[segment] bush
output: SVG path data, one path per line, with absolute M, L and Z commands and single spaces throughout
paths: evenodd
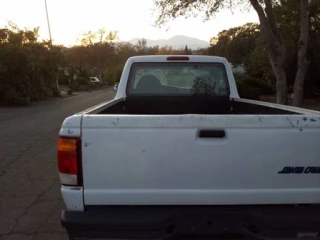
M 261 95 L 267 94 L 271 94 L 273 93 L 272 88 L 267 85 L 261 81 L 255 79 L 243 74 L 236 73 L 234 74 L 237 85 L 238 91 L 241 98 L 253 99 L 254 100 L 259 100 Z
M 57 87 L 53 87 L 51 88 L 52 96 L 57 97 L 61 96 L 60 95 L 60 93 L 57 88 Z
M 17 92 L 14 88 L 11 88 L 4 92 L 2 99 L 2 103 L 5 105 L 28 105 L 31 103 L 31 99 L 28 97 L 23 97 L 19 96 Z
M 24 105 L 36 101 L 46 99 L 58 94 L 57 90 L 54 90 L 56 79 L 56 73 L 55 69 L 57 69 L 60 62 L 59 60 L 62 53 L 54 47 L 50 49 L 47 48 L 45 44 L 39 43 L 19 43 L 2 42 L 0 45 L 0 102 L 7 105 L 14 104 Z
M 59 84 L 62 85 L 69 85 L 71 77 L 67 76 L 63 74 L 60 74 L 59 77 Z
M 31 101 L 29 97 L 19 97 L 14 104 L 27 106 L 28 105 L 32 102 Z
M 91 91 L 96 89 L 96 84 L 90 82 L 88 79 L 79 77 L 75 80 L 73 80 L 70 82 L 70 86 L 69 86 L 72 91 Z
M 74 92 L 70 89 L 67 91 L 68 95 L 72 95 L 73 93 Z
M 81 86 L 85 85 L 89 85 L 90 83 L 89 79 L 87 78 L 81 77 L 77 77 L 76 81 L 78 85 L 83 85 Z
M 248 84 L 249 83 L 243 82 L 237 82 L 238 92 L 241 98 L 251 99 L 255 100 L 259 100 L 260 98 L 261 93 L 258 88 L 253 87 Z
M 3 103 L 7 105 L 8 104 L 15 104 L 18 99 L 18 95 L 14 88 L 10 88 L 6 90 L 3 95 L 2 100 L 3 98 Z
M 119 82 L 122 74 L 123 69 L 123 65 L 115 65 L 117 66 L 113 66 L 110 70 L 109 68 L 105 69 L 104 73 L 104 79 L 106 79 L 107 84 L 112 85 L 113 85 L 118 82 Z

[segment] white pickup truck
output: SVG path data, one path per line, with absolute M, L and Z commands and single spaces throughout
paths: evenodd
M 67 229 L 70 239 L 244 239 L 320 239 L 320 112 L 256 101 L 241 99 L 238 94 L 236 85 L 230 66 L 225 58 L 205 56 L 140 56 L 128 59 L 123 71 L 115 99 L 69 117 L 62 123 L 58 143 L 58 165 L 62 186 L 61 191 L 67 210 L 62 212 L 62 225 Z

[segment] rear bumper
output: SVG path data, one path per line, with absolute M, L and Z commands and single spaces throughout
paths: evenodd
M 173 207 L 157 206 L 147 207 L 125 207 L 116 206 L 112 207 L 87 207 L 85 212 L 62 211 L 62 224 L 67 230 L 72 239 L 187 239 L 191 238 L 196 239 L 276 239 L 293 239 L 298 238 L 319 239 L 320 235 L 320 208 L 317 206 L 268 206 L 250 207 L 246 206 L 236 207 L 177 206 Z

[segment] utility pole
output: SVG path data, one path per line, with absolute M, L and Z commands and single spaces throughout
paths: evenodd
M 45 0 L 45 4 L 46 14 L 48 27 L 50 42 L 51 49 L 53 45 L 52 44 L 52 38 L 50 24 L 48 11 L 47 4 L 47 0 Z M 59 93 L 59 86 L 58 75 L 57 73 L 56 80 L 56 86 Z
M 52 47 L 52 40 L 51 31 L 49 18 L 47 6 L 47 1 L 45 0 L 45 5 L 46 13 L 48 28 L 50 40 L 50 44 Z

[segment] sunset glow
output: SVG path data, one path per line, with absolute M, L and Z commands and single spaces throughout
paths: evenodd
M 169 38 L 175 35 L 184 35 L 201 39 L 207 41 L 212 37 L 222 30 L 241 25 L 247 22 L 257 22 L 257 17 L 255 12 L 246 13 L 236 12 L 232 14 L 230 10 L 226 10 L 220 13 L 210 21 L 204 22 L 202 17 L 186 19 L 182 18 L 174 20 L 170 23 L 170 29 L 154 27 L 156 17 L 153 12 L 153 0 L 51 0 L 47 0 L 49 14 L 53 41 L 55 44 L 74 45 L 80 34 L 90 30 L 95 31 L 104 27 L 107 31 L 112 30 L 119 31 L 119 36 L 121 40 L 129 40 L 136 37 L 140 38 L 142 37 L 152 39 Z M 45 12 L 44 0 L 1 0 L 0 17 L 0 27 L 6 26 L 7 21 L 12 21 L 22 28 L 24 27 L 31 28 L 40 26 L 40 37 L 45 39 L 49 38 Z

